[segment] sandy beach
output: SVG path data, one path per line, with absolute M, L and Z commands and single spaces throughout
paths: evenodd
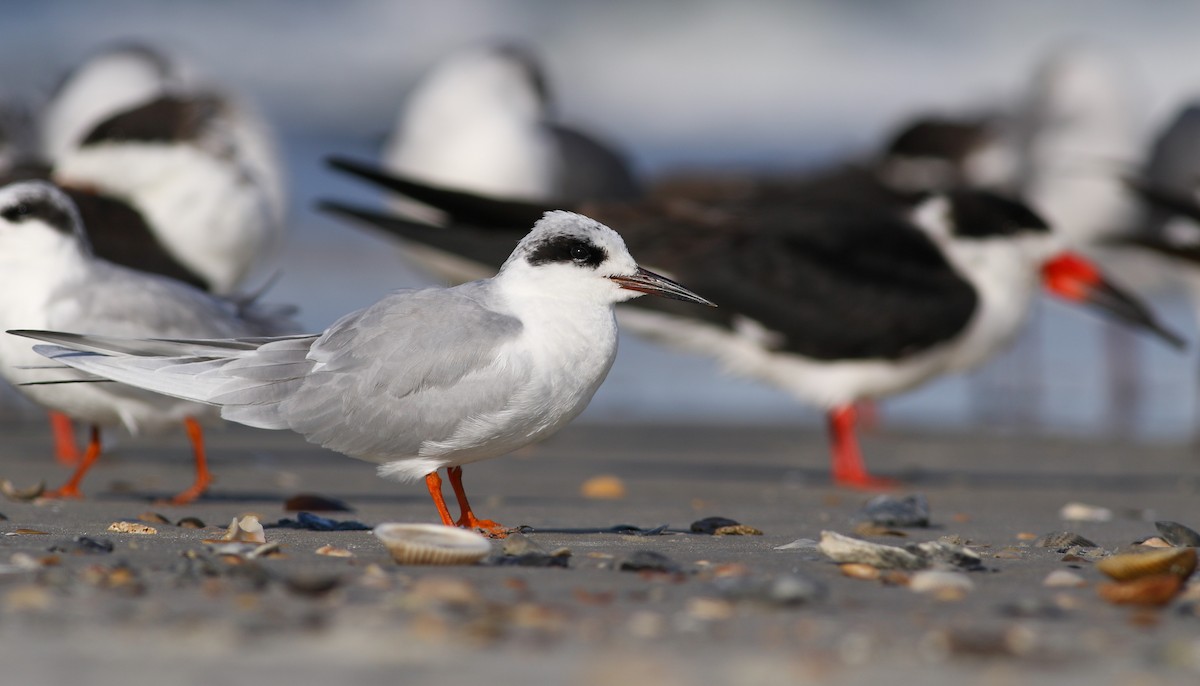
M 865 449 L 877 472 L 904 480 L 896 495 L 920 493 L 929 501 L 932 525 L 868 539 L 897 545 L 954 536 L 980 554 L 983 569 L 966 573 L 971 589 L 956 593 L 917 593 L 886 574 L 884 580 L 851 579 L 815 548 L 775 549 L 829 530 L 853 536 L 867 495 L 829 487 L 824 440 L 817 433 L 771 428 L 578 426 L 520 455 L 468 467 L 465 481 L 480 515 L 527 528 L 527 541 L 547 551 L 569 548 L 568 567 L 416 567 L 396 565 L 369 531 L 317 531 L 273 526 L 299 514 L 283 509 L 287 497 L 310 492 L 343 501 L 354 511 L 316 513 L 339 522 L 429 522 L 436 517 L 422 485 L 393 483 L 375 477 L 372 466 L 314 448 L 293 435 L 232 428 L 211 438 L 212 465 L 218 480 L 207 498 L 184 508 L 153 503 L 190 483 L 189 456 L 181 441 L 121 440 L 86 483 L 83 502 L 4 502 L 0 507 L 0 653 L 8 684 L 406 683 L 755 684 L 803 683 L 1136 684 L 1194 683 L 1200 672 L 1200 607 L 1188 591 L 1160 610 L 1111 605 L 1097 596 L 1095 559 L 1155 533 L 1155 519 L 1200 526 L 1195 505 L 1200 466 L 1191 449 L 968 435 L 937 436 L 882 433 L 867 437 Z M 0 475 L 21 486 L 65 476 L 49 456 L 49 436 L 36 424 L 7 426 Z M 257 514 L 281 554 L 249 560 L 221 556 L 202 542 L 247 512 Z M 1033 545 L 1030 535 L 1073 530 L 1100 546 L 1079 556 Z M 688 532 L 692 522 L 717 515 L 760 529 L 763 535 L 715 536 Z M 616 500 L 584 497 L 580 487 L 598 474 L 616 476 L 626 492 Z M 1109 509 L 1110 521 L 1065 522 L 1059 510 L 1071 501 Z M 113 522 L 151 519 L 156 534 L 107 532 Z M 1081 576 L 1080 587 L 1046 587 L 1042 582 L 1055 569 Z M 624 564 L 645 560 L 648 550 L 665 570 L 621 571 Z M 184 517 L 199 518 L 205 530 L 175 526 Z M 345 550 L 351 558 L 317 554 L 322 545 Z

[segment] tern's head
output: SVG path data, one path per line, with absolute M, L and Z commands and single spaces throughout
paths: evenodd
M 1150 330 L 1173 344 L 1181 343 L 1177 336 L 1163 328 L 1144 304 L 1106 278 L 1097 266 L 1075 253 L 1069 251 L 1040 216 L 1021 202 L 984 191 L 964 190 L 931 197 L 914 210 L 914 222 L 936 242 L 959 272 L 979 290 L 990 290 L 997 298 L 1014 300 L 1021 309 L 1025 307 L 1039 282 L 1053 295 L 1071 302 L 1092 306 L 1135 326 Z
M 520 242 L 501 269 L 500 276 L 505 282 L 547 294 L 579 298 L 605 304 L 621 302 L 646 294 L 655 295 L 708 305 L 713 304 L 670 280 L 639 267 L 628 251 L 622 238 L 612 229 L 588 217 L 565 211 L 547 212 Z
M 79 213 L 69 197 L 52 184 L 45 181 L 24 181 L 0 187 L 0 253 L 15 259 L 27 259 L 39 249 L 59 249 L 65 246 L 88 248 L 88 240 L 83 232 L 83 223 L 79 218 Z

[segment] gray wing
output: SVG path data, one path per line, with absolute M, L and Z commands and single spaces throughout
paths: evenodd
M 528 380 L 529 366 L 513 359 L 511 345 L 523 327 L 518 319 L 488 308 L 475 298 L 482 293 L 475 283 L 456 288 L 398 292 L 361 311 L 340 319 L 313 345 L 308 359 L 315 364 L 298 389 L 282 402 L 279 411 L 291 427 L 315 443 L 352 456 L 379 461 L 419 455 L 424 444 L 449 440 L 464 426 L 504 411 Z
M 48 314 L 50 326 L 58 330 L 115 337 L 149 338 L 223 339 L 276 334 L 283 332 L 271 330 L 271 322 L 256 323 L 240 316 L 237 304 L 211 295 L 172 279 L 135 271 L 97 260 L 86 288 L 71 287 L 66 297 L 52 299 Z

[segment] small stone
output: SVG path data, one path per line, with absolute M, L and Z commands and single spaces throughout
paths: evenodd
M 169 525 L 170 521 L 164 516 L 158 513 L 147 511 L 138 515 L 136 519 L 141 522 L 152 524 L 165 524 Z
M 1059 515 L 1062 520 L 1078 522 L 1107 522 L 1112 520 L 1113 514 L 1111 510 L 1107 508 L 1076 502 L 1071 502 L 1061 508 Z
M 621 571 L 630 571 L 639 572 L 644 571 L 668 573 L 680 573 L 682 569 L 680 565 L 661 553 L 648 550 L 640 550 L 634 552 L 618 564 L 617 569 Z
M 1025 556 L 1025 552 L 1021 548 L 1007 547 L 992 554 L 992 557 L 998 559 L 1020 559 Z
M 107 530 L 111 532 L 119 533 L 145 535 L 156 534 L 158 533 L 157 529 L 146 524 L 136 522 L 120 521 L 111 523 Z
M 958 572 L 935 570 L 924 570 L 914 573 L 909 580 L 908 586 L 913 592 L 931 594 L 939 600 L 952 601 L 961 599 L 974 588 L 974 583 L 965 574 Z
M 349 512 L 353 511 L 345 502 L 336 499 L 312 493 L 301 493 L 288 498 L 284 501 L 284 510 L 289 512 L 308 511 L 328 512 L 332 511 L 343 512 Z
M 1024 541 L 1029 541 L 1034 540 L 1040 538 L 1037 534 L 1030 532 L 1021 532 L 1016 535 L 1017 540 Z
M 688 600 L 685 610 L 690 617 L 706 621 L 718 621 L 730 619 L 735 615 L 736 610 L 733 604 L 725 600 L 702 597 L 695 597 Z
M 874 497 L 865 504 L 860 514 L 866 520 L 883 527 L 900 527 L 921 528 L 928 527 L 930 523 L 930 506 L 924 494 L 914 494 L 899 498 L 887 494 Z
M 185 517 L 176 522 L 177 527 L 189 529 L 202 529 L 206 528 L 206 524 L 201 520 L 195 517 Z
M 580 486 L 580 492 L 583 497 L 589 499 L 610 500 L 623 499 L 626 495 L 626 487 L 620 478 L 613 475 L 598 475 L 588 479 Z
M 335 557 L 354 557 L 354 553 L 347 549 L 335 547 L 329 544 L 326 544 L 315 550 L 316 554 L 321 555 Z
M 48 551 L 84 555 L 89 555 L 108 554 L 113 552 L 114 548 L 114 544 L 110 541 L 106 539 L 95 539 L 84 536 L 79 536 L 68 543 L 58 544 L 50 547 Z
M 1081 587 L 1087 584 L 1086 580 L 1080 575 L 1068 570 L 1062 569 L 1051 571 L 1043 581 L 1043 586 L 1052 587 Z
M 921 569 L 927 564 L 922 558 L 907 550 L 898 547 L 876 544 L 845 536 L 829 531 L 823 531 L 818 546 L 819 550 L 835 562 L 840 563 L 860 563 L 883 569 Z
M 882 574 L 879 569 L 870 565 L 859 563 L 845 563 L 838 566 L 844 576 L 865 580 L 878 580 Z
M 1190 528 L 1176 522 L 1170 521 L 1155 521 L 1155 527 L 1166 541 L 1175 546 L 1184 547 L 1200 547 L 1200 534 Z
M 1035 547 L 1060 549 L 1075 546 L 1087 548 L 1092 548 L 1099 547 L 1095 543 L 1084 537 L 1076 533 L 1068 531 L 1060 531 L 1046 534 L 1038 538 L 1033 544 Z

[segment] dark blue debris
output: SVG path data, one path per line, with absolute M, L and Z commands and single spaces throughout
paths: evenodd
M 366 531 L 373 530 L 372 526 L 353 520 L 347 520 L 339 521 L 323 517 L 307 512 L 299 512 L 295 519 L 284 518 L 274 523 L 265 525 L 264 528 L 279 528 L 321 531 L 327 532 L 332 531 Z

